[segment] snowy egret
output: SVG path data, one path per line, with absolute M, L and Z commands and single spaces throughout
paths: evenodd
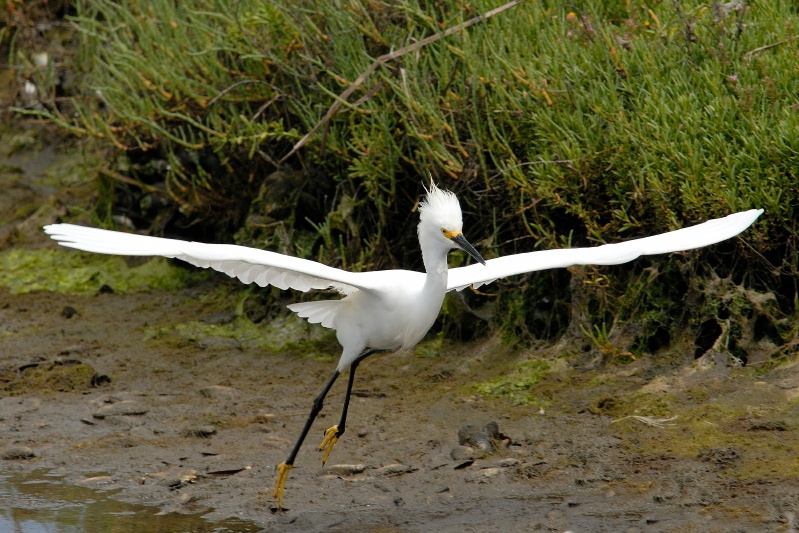
M 485 284 L 506 276 L 553 268 L 590 264 L 603 265 L 622 264 L 640 256 L 688 250 L 713 244 L 737 235 L 753 223 L 763 211 L 751 210 L 659 235 L 589 248 L 559 249 L 518 254 L 485 261 L 463 235 L 461 209 L 455 194 L 432 185 L 420 207 L 418 235 L 426 273 L 398 270 L 353 273 L 306 260 L 267 251 L 232 245 L 208 244 L 122 233 L 67 224 L 46 225 L 43 230 L 62 245 L 90 252 L 137 256 L 155 255 L 179 259 L 200 267 L 216 269 L 247 283 L 304 291 L 333 288 L 345 296 L 341 299 L 295 303 L 287 307 L 310 322 L 334 329 L 343 350 L 336 369 L 314 402 L 306 423 L 287 459 L 278 466 L 274 495 L 282 509 L 286 481 L 300 448 L 323 404 L 325 397 L 341 373 L 350 371 L 340 422 L 326 430 L 321 445 L 323 465 L 345 428 L 346 417 L 355 374 L 359 363 L 374 353 L 411 348 L 421 340 L 435 321 L 447 292 Z M 461 248 L 480 264 L 448 269 L 447 254 L 453 248 Z

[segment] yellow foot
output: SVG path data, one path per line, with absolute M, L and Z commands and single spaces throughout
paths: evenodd
M 273 497 L 278 499 L 278 508 L 282 510 L 283 508 L 283 498 L 285 490 L 285 484 L 289 473 L 293 466 L 282 462 L 277 467 L 278 474 L 273 495 Z
M 338 440 L 338 425 L 334 425 L 325 431 L 325 436 L 319 448 L 320 451 L 324 451 L 322 462 L 324 466 L 334 446 Z

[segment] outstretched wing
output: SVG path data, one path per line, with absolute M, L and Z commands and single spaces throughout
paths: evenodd
M 689 250 L 717 243 L 737 235 L 747 228 L 763 213 L 762 208 L 733 214 L 723 218 L 715 219 L 694 226 L 640 239 L 588 248 L 557 249 L 518 254 L 488 260 L 485 266 L 479 264 L 449 269 L 448 290 L 461 290 L 470 285 L 476 288 L 500 278 L 517 274 L 576 265 L 609 265 L 625 263 L 643 255 L 650 255 Z
M 281 289 L 293 289 L 302 291 L 333 288 L 345 294 L 358 289 L 369 290 L 380 289 L 370 281 L 373 277 L 345 271 L 318 263 L 273 252 L 235 245 L 209 244 L 162 238 L 105 230 L 69 224 L 55 224 L 44 227 L 44 231 L 63 246 L 96 253 L 136 256 L 160 256 L 179 259 L 203 268 L 212 268 L 248 284 L 253 282 L 261 286 L 272 285 Z

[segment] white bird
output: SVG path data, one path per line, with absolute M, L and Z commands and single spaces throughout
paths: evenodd
M 274 495 L 282 509 L 286 480 L 301 446 L 330 389 L 340 374 L 349 370 L 349 380 L 340 422 L 326 431 L 320 450 L 324 450 L 323 465 L 345 428 L 346 416 L 355 373 L 359 363 L 373 353 L 411 348 L 421 340 L 435 321 L 447 292 L 485 284 L 506 276 L 574 265 L 608 265 L 625 263 L 640 256 L 688 250 L 713 244 L 737 235 L 751 225 L 764 210 L 751 210 L 659 235 L 589 248 L 558 249 L 518 254 L 485 261 L 463 235 L 461 209 L 455 194 L 432 185 L 420 207 L 418 233 L 425 273 L 403 270 L 393 270 L 353 273 L 307 260 L 268 251 L 233 245 L 207 244 L 124 233 L 66 224 L 45 225 L 44 231 L 63 246 L 91 252 L 137 256 L 161 256 L 180 259 L 196 266 L 218 270 L 247 283 L 304 291 L 333 288 L 345 296 L 341 299 L 290 304 L 288 308 L 309 321 L 335 330 L 343 350 L 337 368 L 316 399 L 301 434 L 286 461 L 279 465 Z M 452 248 L 461 248 L 480 263 L 448 270 L 447 256 Z

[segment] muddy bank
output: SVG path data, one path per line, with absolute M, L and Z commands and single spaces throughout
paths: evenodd
M 311 402 L 335 365 L 296 354 L 276 354 L 244 347 L 230 337 L 156 338 L 146 335 L 152 325 L 177 324 L 208 313 L 202 296 L 220 289 L 213 279 L 174 292 L 111 293 L 68 295 L 47 292 L 14 295 L 2 288 L 0 311 L 5 396 L 0 401 L 0 470 L 10 472 L 53 471 L 75 485 L 118 490 L 114 498 L 179 513 L 207 512 L 208 519 L 247 518 L 268 531 L 352 530 L 399 531 L 530 531 L 788 531 L 799 501 L 796 454 L 799 380 L 792 368 L 781 368 L 763 376 L 707 361 L 652 373 L 651 361 L 587 371 L 559 363 L 530 391 L 539 401 L 525 406 L 475 393 L 475 385 L 507 376 L 518 361 L 536 355 L 509 353 L 494 339 L 470 345 L 445 345 L 433 355 L 401 354 L 378 356 L 362 364 L 346 433 L 323 468 L 313 444 L 337 418 L 344 386 L 334 388 L 287 484 L 286 513 L 273 513 L 271 494 L 275 465 L 285 458 L 303 423 Z M 493 455 L 459 445 L 458 432 L 466 424 L 481 426 L 494 420 L 505 437 Z

